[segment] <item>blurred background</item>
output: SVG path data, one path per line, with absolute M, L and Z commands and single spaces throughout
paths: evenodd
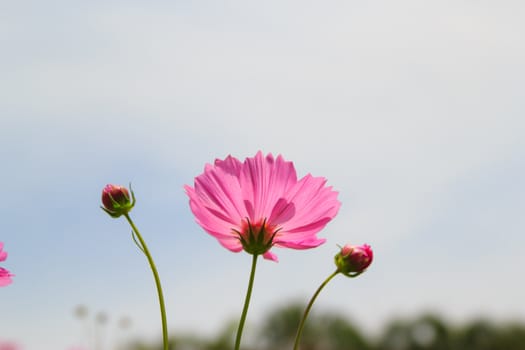
M 522 277 L 525 218 L 525 129 L 523 85 L 525 78 L 525 3 L 516 0 L 342 1 L 165 1 L 111 0 L 99 1 L 0 1 L 0 238 L 10 257 L 0 265 L 15 274 L 14 284 L 0 290 L 0 344 L 25 350 L 90 349 L 155 349 L 160 343 L 160 319 L 154 283 L 145 258 L 134 245 L 126 221 L 112 219 L 99 209 L 101 189 L 108 183 L 132 184 L 138 200 L 132 214 L 155 258 L 163 283 L 170 329 L 177 349 L 227 349 L 241 310 L 250 267 L 250 255 L 226 251 L 195 223 L 182 187 L 203 171 L 204 165 L 229 154 L 242 159 L 262 150 L 294 161 L 300 178 L 308 173 L 326 177 L 344 203 L 338 215 L 319 235 L 328 239 L 322 247 L 305 251 L 275 249 L 280 263 L 265 261 L 259 263 L 244 341 L 247 349 L 289 349 L 291 326 L 315 289 L 332 272 L 337 243 L 372 244 L 376 259 L 367 272 L 355 280 L 339 277 L 327 286 L 317 301 L 303 349 L 497 349 L 524 349 L 525 282 Z

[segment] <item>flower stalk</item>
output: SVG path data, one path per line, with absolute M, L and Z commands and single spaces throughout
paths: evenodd
M 253 253 L 252 258 L 252 264 L 251 269 L 248 286 L 244 304 L 237 332 L 235 344 L 235 350 L 239 350 L 240 348 L 241 339 L 244 326 L 251 297 L 253 286 L 255 274 L 258 255 Z
M 157 269 L 147 246 L 138 229 L 128 214 L 134 206 L 136 201 L 134 193 L 131 189 L 131 184 L 129 190 L 122 186 L 111 184 L 107 184 L 102 191 L 102 204 L 101 209 L 114 218 L 125 217 L 132 229 L 132 238 L 135 244 L 142 252 L 146 256 L 154 277 L 157 290 L 160 307 L 162 326 L 163 350 L 169 350 L 167 325 L 165 305 L 160 278 Z
M 134 236 L 137 240 L 135 241 L 148 260 L 151 269 L 154 277 L 157 290 L 160 307 L 162 326 L 163 350 L 168 350 L 169 348 L 168 340 L 167 321 L 166 314 L 165 305 L 162 288 L 159 275 L 152 257 L 146 244 L 141 235 L 139 231 L 130 217 L 128 213 L 123 214 L 128 222 L 132 228 Z
M 328 276 L 318 288 L 310 300 L 306 308 L 298 328 L 294 345 L 293 350 L 298 350 L 301 337 L 305 322 L 314 303 L 317 297 L 323 289 L 334 277 L 340 273 L 351 278 L 355 278 L 365 271 L 372 262 L 373 258 L 373 252 L 370 246 L 366 244 L 358 246 L 356 245 L 347 244 L 340 248 L 340 252 L 337 253 L 334 258 L 334 262 L 337 268 L 332 274 Z
M 298 350 L 300 340 L 304 326 L 305 322 L 314 303 L 317 297 L 323 289 L 336 275 L 340 273 L 339 269 L 338 269 L 326 278 L 323 282 L 318 288 L 310 300 L 306 308 L 302 318 L 299 325 L 295 340 L 293 349 Z

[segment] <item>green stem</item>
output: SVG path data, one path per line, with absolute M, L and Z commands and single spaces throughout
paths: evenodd
M 309 303 L 306 308 L 302 318 L 297 332 L 295 341 L 293 350 L 298 350 L 300 340 L 304 326 L 305 322 L 312 307 L 317 297 L 321 291 L 328 283 L 328 282 L 340 272 L 341 271 L 337 270 L 333 273 L 327 278 L 325 280 L 318 288 L 312 297 Z
M 154 276 L 155 281 L 157 290 L 160 307 L 161 316 L 162 324 L 163 346 L 163 350 L 168 350 L 169 346 L 168 341 L 168 336 L 166 314 L 164 299 L 160 279 L 155 264 L 146 244 L 137 228 L 133 222 L 128 214 L 123 214 L 132 228 L 136 236 L 140 243 L 140 247 L 147 258 Z
M 254 253 L 253 257 L 251 270 L 248 287 L 246 295 L 243 309 L 237 332 L 235 346 L 235 350 L 239 350 L 244 325 L 246 318 L 249 305 L 252 292 L 253 285 L 256 268 L 256 264 L 258 255 Z

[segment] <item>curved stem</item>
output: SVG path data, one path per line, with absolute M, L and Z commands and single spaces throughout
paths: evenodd
M 258 255 L 254 253 L 252 260 L 252 264 L 248 287 L 246 295 L 243 309 L 237 332 L 235 346 L 235 350 L 239 350 L 244 325 L 246 318 L 249 305 L 252 292 L 253 285 L 256 268 L 256 264 Z
M 328 283 L 328 282 L 340 272 L 341 271 L 337 270 L 333 273 L 327 278 L 325 280 L 318 288 L 312 297 L 306 308 L 302 318 L 300 322 L 295 341 L 293 350 L 298 350 L 298 348 L 305 322 L 312 307 L 317 297 L 321 291 Z
M 129 214 L 123 214 L 132 228 L 134 232 L 136 237 L 140 243 L 140 246 L 139 246 L 147 258 L 151 268 L 155 280 L 158 296 L 160 307 L 161 316 L 162 324 L 163 346 L 163 350 L 168 350 L 169 346 L 168 341 L 168 336 L 166 314 L 164 299 L 160 279 L 155 264 L 146 244 L 137 228 L 129 216 Z

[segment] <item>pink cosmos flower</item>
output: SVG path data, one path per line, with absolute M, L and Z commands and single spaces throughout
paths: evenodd
M 336 215 L 341 204 L 337 198 L 337 192 L 326 186 L 326 179 L 309 174 L 298 180 L 293 163 L 285 160 L 280 155 L 275 158 L 270 154 L 264 156 L 260 150 L 255 156 L 242 162 L 231 156 L 223 160 L 217 159 L 213 165 L 207 164 L 203 173 L 195 178 L 194 187 L 185 185 L 186 192 L 189 197 L 190 207 L 199 225 L 207 232 L 218 240 L 221 245 L 234 252 L 244 250 L 251 254 L 261 254 L 267 259 L 277 261 L 277 257 L 269 251 L 272 246 L 300 249 L 308 249 L 321 245 L 326 240 L 315 236 Z
M 1 267 L 0 268 L 0 287 L 6 286 L 12 283 L 12 279 L 11 278 L 13 275 L 7 270 Z M 0 242 L 0 261 L 5 261 L 7 258 L 7 252 L 3 251 L 3 242 Z

